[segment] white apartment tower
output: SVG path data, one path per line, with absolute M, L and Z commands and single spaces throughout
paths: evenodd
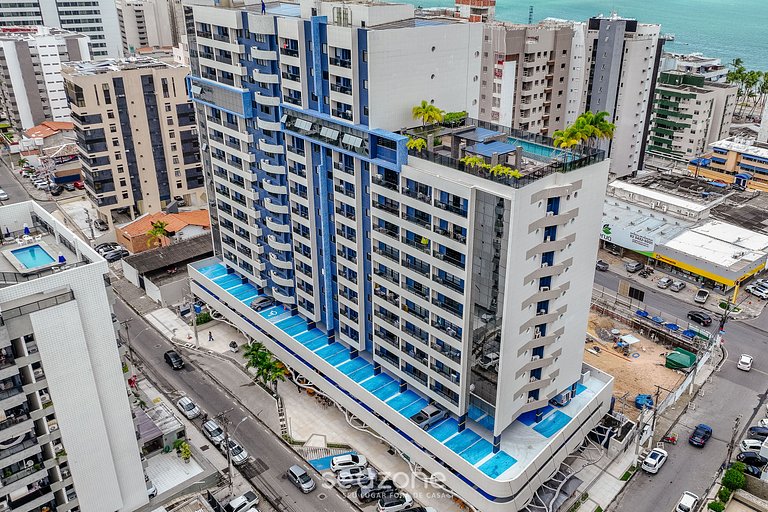
M 94 58 L 117 57 L 122 55 L 122 49 L 118 19 L 114 0 L 61 1 L 49 0 L 32 0 L 26 1 L 0 0 L 0 27 L 26 25 L 55 27 L 87 35 L 90 39 L 91 54 Z
M 475 121 L 459 127 L 425 127 L 412 119 L 411 108 L 424 100 L 448 111 L 466 110 L 475 118 L 478 106 L 473 94 L 480 76 L 482 25 L 449 18 L 415 16 L 412 6 L 385 3 L 305 1 L 300 4 L 279 3 L 232 8 L 192 7 L 190 21 L 191 91 L 197 110 L 214 220 L 218 223 L 218 256 L 189 266 L 192 291 L 349 411 L 430 475 L 440 475 L 456 494 L 483 512 L 522 510 L 609 409 L 612 378 L 582 363 L 584 336 L 591 287 L 608 165 L 601 150 L 561 151 L 543 137 Z M 431 405 L 439 409 L 436 422 L 424 428 L 416 423 L 420 411 Z M 464 156 L 476 156 L 495 169 L 496 174 L 461 163 Z M 426 138 L 427 149 L 407 151 L 407 138 Z M 276 303 L 256 312 L 253 301 L 268 295 Z
M 11 511 L 65 510 L 82 512 L 133 511 L 149 502 L 109 305 L 112 300 L 106 261 L 40 206 L 31 201 L 0 207 L 0 230 L 11 234 L 10 242 L 0 248 L 0 453 L 0 509 Z
M 174 45 L 171 5 L 168 0 L 116 0 L 124 55 L 130 55 L 135 53 L 137 49 L 148 47 L 169 47 Z
M 46 121 L 70 121 L 70 112 L 61 75 L 62 63 L 71 60 L 90 61 L 90 55 L 87 36 L 56 28 L 22 26 L 24 27 L 0 27 L 0 100 L 0 113 L 20 132 Z

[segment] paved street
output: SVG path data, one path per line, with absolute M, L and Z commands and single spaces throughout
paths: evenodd
M 609 510 L 625 512 L 656 512 L 673 510 L 683 491 L 688 490 L 702 496 L 709 486 L 727 453 L 727 444 L 730 439 L 734 418 L 741 413 L 740 433 L 755 423 L 751 418 L 764 416 L 761 404 L 765 401 L 768 384 L 768 361 L 766 332 L 755 326 L 763 324 L 766 312 L 759 318 L 748 322 L 730 321 L 726 326 L 724 338 L 728 356 L 720 371 L 714 373 L 695 400 L 694 408 L 683 415 L 675 429 L 682 440 L 675 446 L 667 446 L 671 457 L 657 475 L 637 474 Z M 641 279 L 634 286 L 645 291 L 645 303 L 666 313 L 666 317 L 673 316 L 684 319 L 687 312 L 696 308 L 696 304 L 679 301 L 675 296 L 642 284 Z M 687 444 L 687 437 L 697 423 L 706 423 L 714 429 L 713 437 L 702 450 Z M 596 272 L 595 286 L 615 291 L 621 277 L 612 272 Z M 740 353 L 749 353 L 755 357 L 753 370 L 748 373 L 736 369 L 736 362 Z
M 0 201 L 0 205 L 7 204 L 12 204 L 26 201 L 31 199 L 30 195 L 26 190 L 19 182 L 13 174 L 10 167 L 10 159 L 15 157 L 4 155 L 0 157 L 0 188 L 9 194 L 9 201 Z M 38 201 L 41 206 L 50 212 L 55 211 L 57 207 L 55 202 L 51 201 Z
M 240 425 L 235 436 L 250 454 L 253 460 L 244 470 L 260 482 L 259 489 L 280 498 L 287 512 L 351 512 L 357 510 L 333 489 L 321 488 L 319 476 L 313 474 L 319 489 L 312 493 L 304 495 L 284 478 L 285 470 L 293 464 L 307 465 L 267 428 L 258 422 L 240 407 L 238 403 L 190 361 L 191 357 L 185 357 L 188 364 L 182 371 L 172 371 L 163 360 L 163 353 L 171 348 L 171 344 L 130 309 L 121 299 L 117 298 L 114 305 L 114 311 L 120 321 L 130 319 L 131 347 L 143 362 L 143 372 L 163 390 L 173 397 L 185 394 L 189 396 L 211 417 L 221 412 L 232 410 L 227 415 L 233 427 L 245 417 L 250 418 Z

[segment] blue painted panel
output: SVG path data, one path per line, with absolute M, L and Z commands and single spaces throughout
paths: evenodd
M 372 393 L 381 400 L 386 400 L 391 397 L 397 394 L 399 391 L 400 386 L 398 382 L 392 382 L 378 389 Z
M 458 432 L 459 424 L 454 418 L 447 418 L 447 419 L 428 430 L 428 433 L 437 440 L 442 442 Z
M 480 470 L 491 478 L 497 478 L 514 465 L 518 461 L 514 458 L 502 450 L 494 455 L 491 459 L 486 462 L 479 467 Z

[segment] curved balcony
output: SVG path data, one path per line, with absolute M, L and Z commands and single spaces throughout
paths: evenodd
M 266 209 L 272 213 L 279 214 L 289 214 L 289 208 L 287 205 L 283 205 L 272 201 L 269 197 L 264 200 L 264 205 Z
M 269 106 L 275 107 L 280 105 L 280 101 L 279 97 L 275 96 L 267 96 L 263 95 L 256 93 L 258 94 L 254 94 L 254 101 L 258 104 Z
M 273 183 L 266 179 L 262 179 L 262 185 L 265 190 L 270 193 L 275 194 L 284 195 L 282 194 L 287 194 L 287 190 L 286 186 L 273 184 Z
M 273 253 L 269 253 L 269 260 L 272 265 L 278 268 L 289 270 L 293 267 L 290 261 L 283 260 L 278 257 Z
M 278 222 L 271 218 L 266 218 L 266 224 L 267 228 L 274 232 L 286 233 L 290 231 L 290 227 L 289 225 Z
M 284 304 L 295 304 L 295 297 L 291 295 L 288 295 L 282 292 L 277 288 L 273 287 L 272 290 L 273 297 L 278 301 Z
M 285 167 L 281 165 L 276 165 L 272 164 L 267 160 L 260 160 L 259 165 L 260 169 L 270 174 L 277 175 L 284 175 L 286 171 Z
M 269 246 L 276 250 L 288 252 L 292 251 L 292 247 L 290 243 L 285 243 L 278 240 L 274 235 L 269 235 L 268 240 Z
M 289 279 L 279 275 L 279 274 L 274 271 L 270 271 L 270 276 L 273 282 L 278 285 L 283 287 L 292 288 L 294 285 L 293 279 Z
M 263 83 L 276 84 L 279 82 L 279 76 L 276 74 L 267 73 L 263 73 L 258 70 L 254 70 L 252 75 L 255 81 Z
M 259 149 L 268 153 L 277 154 L 283 154 L 284 150 L 283 146 L 280 144 L 272 144 L 268 143 L 265 139 L 259 139 Z
M 279 121 L 271 121 L 260 119 L 262 118 L 256 118 L 258 128 L 265 130 L 276 131 L 282 131 L 282 126 Z

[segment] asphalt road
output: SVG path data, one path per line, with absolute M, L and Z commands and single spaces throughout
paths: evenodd
M 0 189 L 4 190 L 9 196 L 9 200 L 5 201 L 0 201 L 0 205 L 12 204 L 26 201 L 31 199 L 30 195 L 13 174 L 9 162 L 9 156 L 4 155 L 0 157 Z M 57 208 L 55 201 L 37 201 L 41 206 L 49 212 L 54 212 Z
M 763 407 L 768 391 L 768 376 L 767 333 L 754 325 L 755 321 L 749 323 L 732 320 L 727 323 L 724 336 L 727 358 L 720 370 L 713 374 L 710 382 L 704 385 L 694 403 L 694 408 L 683 415 L 674 430 L 682 440 L 675 446 L 667 445 L 670 457 L 658 474 L 650 475 L 643 472 L 637 473 L 609 510 L 619 512 L 664 512 L 673 510 L 683 492 L 687 490 L 703 497 L 727 455 L 727 447 L 731 437 L 734 420 L 738 415 L 742 416 L 736 443 L 743 439 L 742 433 L 758 419 L 765 416 Z M 685 320 L 687 312 L 696 308 L 696 304 L 685 302 L 652 286 L 644 286 L 639 279 L 633 286 L 645 291 L 645 304 L 651 308 L 656 308 L 665 313 L 665 319 L 674 316 Z M 704 448 L 697 448 L 687 443 L 688 436 L 698 423 L 705 423 L 713 428 L 713 436 Z M 613 272 L 596 272 L 595 286 L 615 291 L 621 277 Z M 736 369 L 736 363 L 741 353 L 749 353 L 755 358 L 752 371 L 747 373 Z
M 163 353 L 172 348 L 171 344 L 130 309 L 120 298 L 115 298 L 114 311 L 120 321 L 131 320 L 129 326 L 132 349 L 139 357 L 143 373 L 171 398 L 187 395 L 212 417 L 222 412 L 229 411 L 226 415 L 233 427 L 245 417 L 249 418 L 240 425 L 235 436 L 250 454 L 251 462 L 247 464 L 244 471 L 258 480 L 257 488 L 280 498 L 284 506 L 280 509 L 289 512 L 355 512 L 355 508 L 334 490 L 323 488 L 317 474 L 312 475 L 319 487 L 311 494 L 303 494 L 285 478 L 285 472 L 293 464 L 308 465 L 265 426 L 241 408 L 229 393 L 221 388 L 190 361 L 190 357 L 184 357 L 187 362 L 183 370 L 172 371 L 163 359 Z

